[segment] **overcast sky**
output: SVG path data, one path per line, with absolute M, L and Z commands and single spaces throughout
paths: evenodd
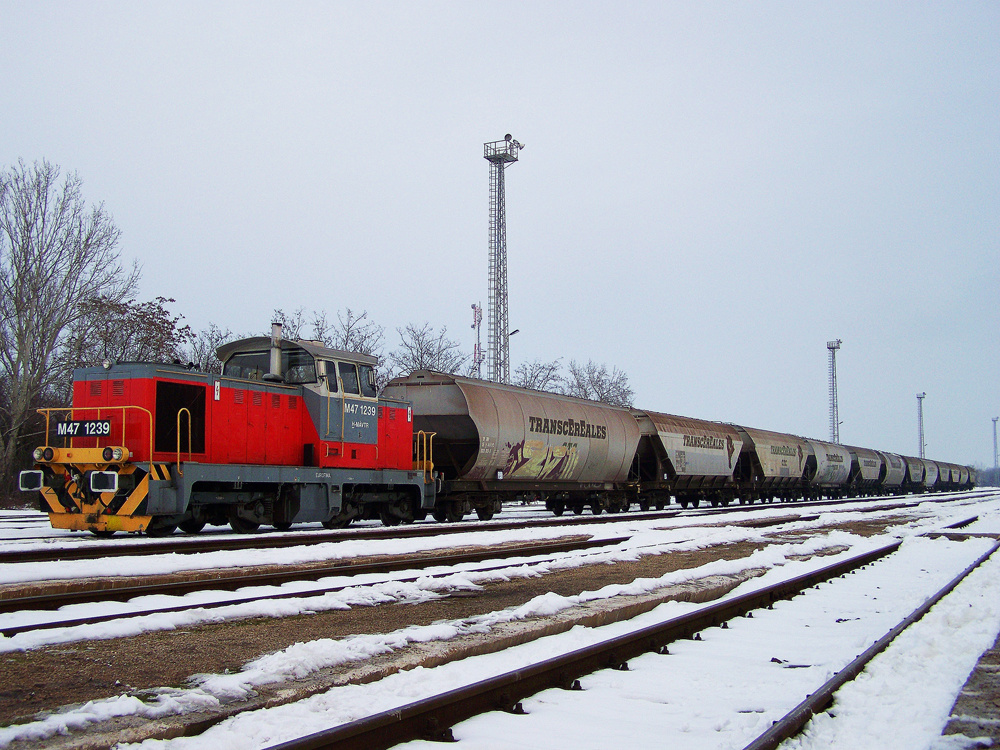
M 103 201 L 123 232 L 121 250 L 143 265 L 142 298 L 174 297 L 172 309 L 198 330 L 212 323 L 241 332 L 267 329 L 273 309 L 365 310 L 387 330 L 387 351 L 398 343 L 397 326 L 427 321 L 472 349 L 471 303 L 487 303 L 488 171 L 482 144 L 512 133 L 526 148 L 506 173 L 507 224 L 512 366 L 533 358 L 592 359 L 627 371 L 640 407 L 829 439 L 828 339 L 844 340 L 837 360 L 843 442 L 916 455 L 918 391 L 926 391 L 924 414 L 928 457 L 993 466 L 992 417 L 1000 414 L 1000 190 L 1000 2 L 597 3 L 0 2 L 0 166 L 44 158 L 80 174 L 88 201 Z

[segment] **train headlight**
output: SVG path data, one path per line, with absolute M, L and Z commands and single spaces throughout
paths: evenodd
M 102 457 L 104 461 L 108 462 L 112 461 L 114 456 L 114 450 L 110 447 L 105 447 L 102 453 Z
M 46 447 L 43 451 L 42 457 L 45 461 L 49 461 L 53 460 L 54 456 L 54 450 L 50 447 Z
M 43 459 L 44 451 L 40 446 L 33 451 L 33 458 L 37 463 Z
M 125 451 L 121 448 L 113 448 L 113 460 L 118 461 L 122 460 Z

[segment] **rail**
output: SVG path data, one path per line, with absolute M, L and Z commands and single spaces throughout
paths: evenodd
M 146 416 L 149 428 L 148 445 L 148 460 L 152 459 L 153 445 L 153 420 L 152 413 L 143 407 L 131 405 L 127 406 L 99 407 L 54 407 L 37 409 L 37 412 L 45 417 L 45 445 L 53 445 L 50 441 L 50 425 L 52 413 L 68 413 L 70 419 L 76 419 L 75 413 L 80 411 L 85 412 L 97 412 L 96 419 L 101 419 L 104 414 L 121 412 L 121 438 L 120 445 L 125 446 L 126 415 L 128 410 L 140 412 Z M 66 435 L 63 447 L 72 447 L 73 436 Z
M 932 607 L 955 588 L 971 573 L 1000 548 L 1000 541 L 990 549 L 870 647 L 777 722 L 743 750 L 772 750 L 783 742 L 799 733 L 815 714 L 825 709 L 833 700 L 834 693 L 846 683 L 856 678 L 873 658 L 886 649 L 900 633 L 923 617 Z
M 478 714 L 498 710 L 520 713 L 520 699 L 550 688 L 580 689 L 578 677 L 605 668 L 626 670 L 628 660 L 647 652 L 665 653 L 667 644 L 779 600 L 793 596 L 810 587 L 858 568 L 896 551 L 902 542 L 893 543 L 772 586 L 708 606 L 698 611 L 474 684 L 271 747 L 266 750 L 380 750 L 413 739 L 453 741 L 450 726 Z
M 72 586 L 55 592 L 0 598 L 0 614 L 27 610 L 54 610 L 72 604 L 126 601 L 140 596 L 169 595 L 179 596 L 193 592 L 226 590 L 231 591 L 252 586 L 279 586 L 291 582 L 312 581 L 335 576 L 355 576 L 506 559 L 604 548 L 621 544 L 629 540 L 628 535 L 596 539 L 554 540 L 521 543 L 504 548 L 489 547 L 447 554 L 439 552 L 418 554 L 363 563 L 349 562 L 314 568 L 292 566 L 278 571 L 219 577 L 218 571 L 208 571 L 206 575 L 186 580 L 128 585 L 116 585 L 109 581 L 106 588 L 94 588 L 94 581 L 86 581 L 77 587 Z M 3 635 L 46 627 L 36 623 L 22 627 L 0 628 Z M 264 598 L 290 598 L 315 595 L 313 591 L 301 592 L 295 591 Z M 204 602 L 189 603 L 172 611 L 212 605 Z M 100 621 L 100 615 L 71 621 L 75 624 Z M 234 601 L 226 598 L 219 606 L 230 606 Z M 122 617 L 122 613 L 115 613 L 109 619 Z M 246 599 L 250 602 L 262 598 L 258 596 Z M 60 626 L 66 626 L 68 621 L 61 621 Z

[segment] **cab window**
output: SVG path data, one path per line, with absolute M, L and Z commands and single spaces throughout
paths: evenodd
M 249 352 L 233 355 L 224 365 L 223 376 L 249 380 L 262 380 L 264 375 L 270 371 L 270 352 Z
M 361 393 L 362 396 L 373 398 L 378 394 L 375 386 L 375 377 L 374 368 L 368 365 L 358 365 L 359 370 Z
M 233 355 L 224 365 L 223 376 L 249 380 L 263 380 L 270 371 L 270 350 L 255 352 L 246 352 Z M 313 357 L 305 351 L 297 349 L 283 349 L 281 353 L 281 364 L 284 382 L 291 384 L 311 383 L 316 381 L 316 369 Z
M 356 366 L 352 363 L 347 363 L 341 362 L 339 365 L 339 373 L 345 394 L 353 394 L 360 395 L 359 380 Z
M 328 392 L 333 393 L 337 393 L 339 390 L 337 375 L 336 363 L 329 361 L 324 361 L 325 377 Z
M 315 362 L 312 356 L 303 350 L 283 350 L 282 355 L 282 364 L 285 382 L 291 384 L 312 383 L 317 381 Z

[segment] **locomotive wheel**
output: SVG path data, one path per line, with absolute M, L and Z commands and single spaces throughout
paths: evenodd
M 480 521 L 486 521 L 491 520 L 494 516 L 494 509 L 491 507 L 477 507 L 476 512 L 477 516 Z
M 116 532 L 111 530 L 104 530 L 90 529 L 90 533 L 99 538 L 105 539 L 110 538 L 114 536 Z
M 173 524 L 167 524 L 154 527 L 147 527 L 145 534 L 150 537 L 164 537 L 172 535 L 176 531 L 177 526 Z
M 260 524 L 255 522 L 244 519 L 234 514 L 230 517 L 229 522 L 231 527 L 234 532 L 242 534 L 251 534 L 258 531 Z
M 274 528 L 280 531 L 286 531 L 292 528 L 293 523 L 289 522 L 278 522 L 273 524 Z
M 205 527 L 206 523 L 204 520 L 198 519 L 189 519 L 180 523 L 178 526 L 185 534 L 195 534 L 200 532 Z

